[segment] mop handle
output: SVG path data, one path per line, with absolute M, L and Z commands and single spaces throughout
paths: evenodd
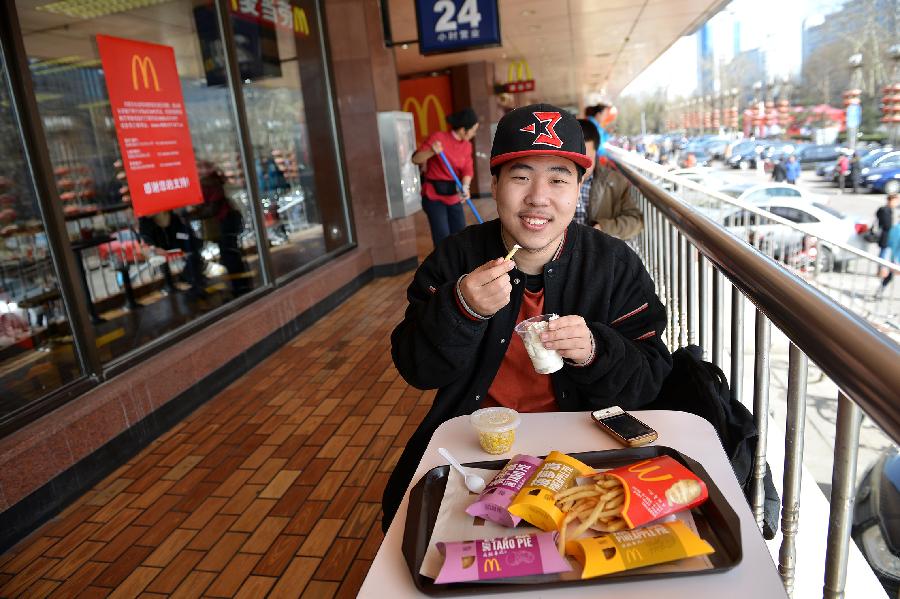
M 460 193 L 464 194 L 463 185 L 443 152 L 438 153 L 455 182 Z M 466 197 L 465 199 L 476 218 L 479 223 L 483 223 L 484 222 L 470 198 Z

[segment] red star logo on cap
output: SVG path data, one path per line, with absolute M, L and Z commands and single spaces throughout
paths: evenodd
M 561 118 L 560 112 L 534 112 L 533 114 L 539 123 L 544 126 L 544 131 L 539 133 L 532 143 L 532 145 L 547 145 L 556 148 L 562 147 L 563 142 L 556 133 L 554 129 L 555 125 Z M 532 123 L 520 129 L 520 131 L 531 133 L 537 133 L 536 123 Z

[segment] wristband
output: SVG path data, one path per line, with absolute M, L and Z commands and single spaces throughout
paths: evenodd
M 591 353 L 585 361 L 581 362 L 577 362 L 567 359 L 564 360 L 571 366 L 581 368 L 589 366 L 594 361 L 596 352 L 596 347 L 593 332 L 591 332 Z
M 468 315 L 474 319 L 481 321 L 489 320 L 490 317 L 483 316 L 472 309 L 466 302 L 461 291 L 460 284 L 463 279 L 468 275 L 464 274 L 457 280 L 456 287 L 456 293 L 458 302 Z

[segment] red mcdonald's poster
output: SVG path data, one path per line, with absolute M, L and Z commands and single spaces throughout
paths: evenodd
M 451 85 L 449 74 L 434 77 L 428 76 L 400 80 L 399 87 L 402 110 L 413 113 L 416 132 L 417 144 L 421 144 L 427 136 L 436 131 L 447 129 L 445 116 L 453 112 Z
M 202 196 L 179 77 L 173 47 L 97 34 L 97 43 L 135 215 L 142 216 L 202 202 Z

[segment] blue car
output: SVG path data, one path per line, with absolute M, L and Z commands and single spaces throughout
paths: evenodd
M 876 192 L 892 194 L 900 192 L 900 166 L 888 166 L 890 167 L 877 168 L 869 170 L 864 176 L 864 184 L 872 190 Z

